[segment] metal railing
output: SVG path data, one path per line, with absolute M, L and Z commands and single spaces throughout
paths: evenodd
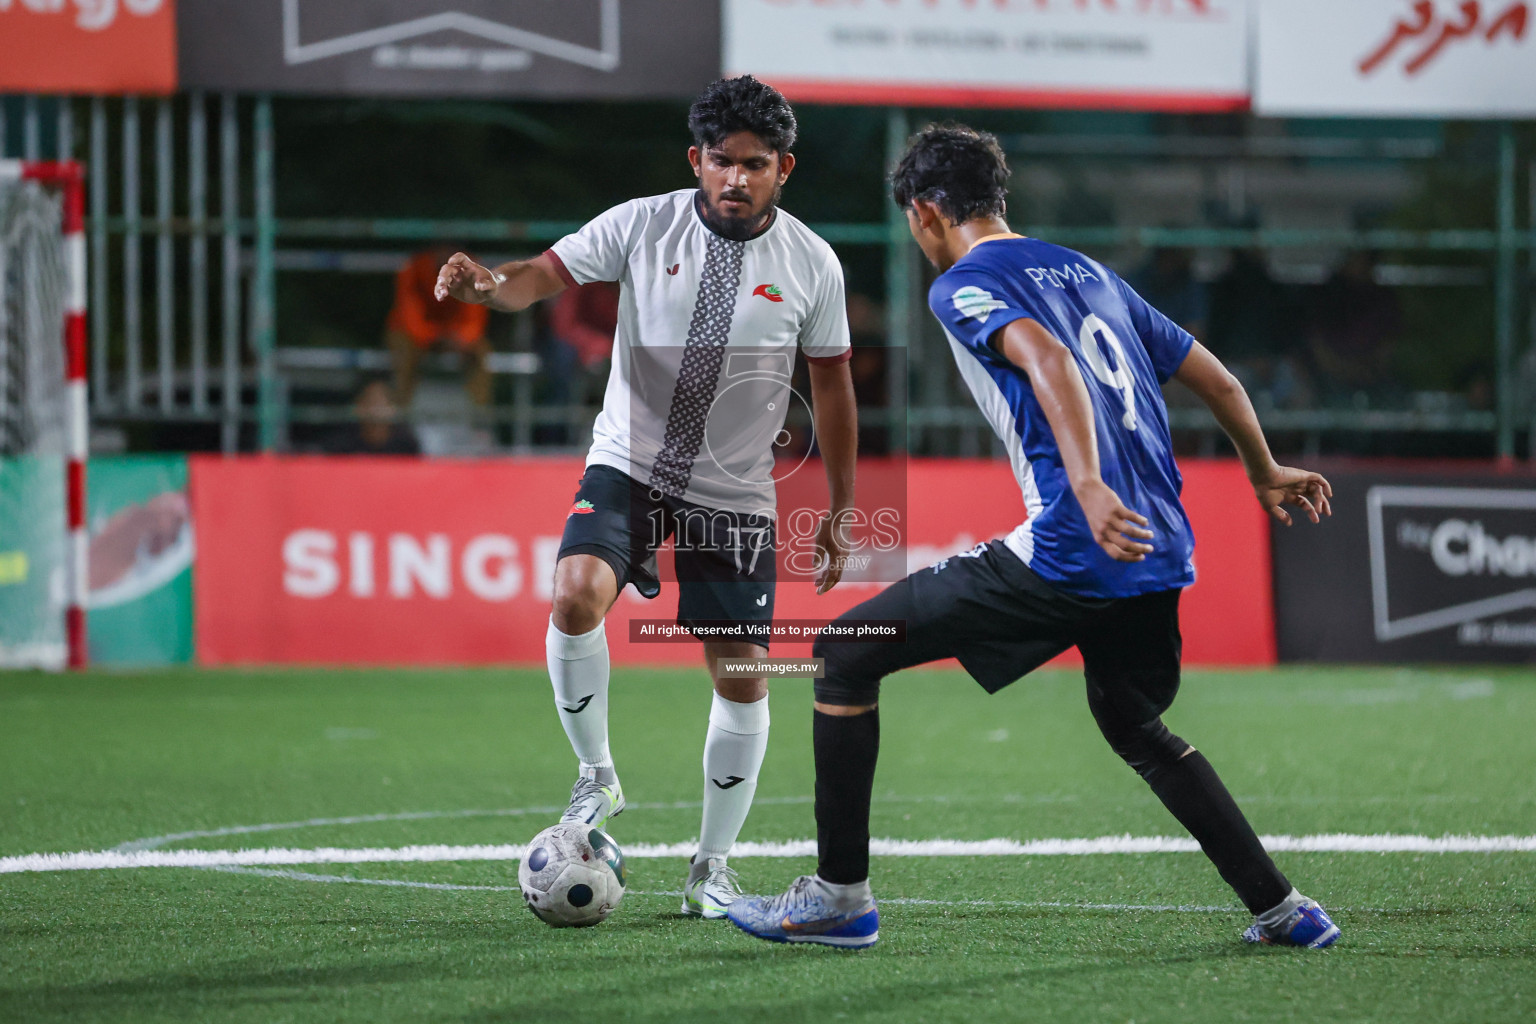
M 216 426 L 222 448 L 282 446 L 289 421 L 321 421 L 331 413 L 290 403 L 284 381 L 293 370 L 276 301 L 278 275 L 300 269 L 326 270 L 363 250 L 345 246 L 451 237 L 484 242 L 547 244 L 581 225 L 575 218 L 538 220 L 277 217 L 273 158 L 276 141 L 270 98 L 192 93 L 168 99 L 21 98 L 13 124 L 0 101 L 0 155 L 80 157 L 89 170 L 91 278 L 91 412 L 97 424 L 200 423 Z M 1514 454 L 1516 433 L 1526 431 L 1514 391 L 1523 279 L 1519 260 L 1536 250 L 1536 163 L 1526 169 L 1533 220 L 1517 225 L 1518 167 L 1514 133 L 1505 125 L 1497 137 L 1494 227 L 1414 231 L 1321 229 L 1018 225 L 1019 230 L 1078 247 L 1365 248 L 1487 254 L 1492 262 L 1497 394 L 1496 411 L 1264 410 L 1263 419 L 1272 429 L 1305 432 L 1422 432 L 1489 435 L 1499 455 Z M 1012 135 L 1002 140 L 1011 153 L 1033 159 L 1330 160 L 1420 161 L 1445 155 L 1436 139 Z M 937 373 L 924 359 L 948 361 L 948 352 L 922 341 L 927 325 L 920 260 L 899 212 L 889 205 L 884 223 L 819 223 L 811 226 L 835 246 L 878 246 L 884 250 L 885 342 L 912 355 L 916 373 Z M 920 393 L 909 406 L 906 380 L 890 374 L 884 410 L 870 409 L 871 422 L 906 423 L 893 442 L 925 450 L 932 431 L 973 429 L 978 423 L 966 400 Z M 512 446 L 526 448 L 540 423 L 571 422 L 570 407 L 534 408 L 529 362 L 513 373 L 512 407 L 494 411 L 490 420 L 514 423 Z M 900 153 L 913 122 L 905 111 L 886 111 L 887 162 Z M 1202 411 L 1173 409 L 1175 428 L 1215 433 Z M 518 352 L 506 354 L 526 359 L 528 327 L 519 326 Z

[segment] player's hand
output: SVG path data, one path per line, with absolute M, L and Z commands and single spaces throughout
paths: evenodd
M 440 270 L 434 289 L 434 295 L 438 302 L 450 297 L 466 303 L 485 304 L 490 300 L 501 281 L 500 277 L 491 270 L 474 262 L 462 251 L 451 256 Z
M 1112 559 L 1122 562 L 1140 562 L 1155 549 L 1150 544 L 1142 542 L 1153 538 L 1146 518 L 1126 507 L 1115 492 L 1101 481 L 1093 481 L 1074 492 L 1086 516 L 1091 533 L 1097 543 Z
M 850 545 L 847 535 L 848 516 L 846 511 L 824 515 L 818 526 L 815 543 L 817 572 L 815 581 L 818 595 L 829 592 L 841 579 Z
M 1283 504 L 1290 504 L 1302 509 L 1313 523 L 1319 523 L 1321 516 L 1331 516 L 1331 486 L 1321 474 L 1273 464 L 1268 470 L 1251 481 L 1256 496 L 1262 507 L 1277 520 L 1288 526 L 1292 525 L 1292 516 L 1283 508 Z

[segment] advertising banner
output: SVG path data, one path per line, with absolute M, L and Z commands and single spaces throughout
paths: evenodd
M 557 549 L 583 466 L 579 459 L 522 459 L 474 462 L 373 458 L 192 458 L 193 518 L 199 527 L 196 584 L 197 657 L 205 664 L 294 663 L 367 664 L 542 663 Z M 1200 580 L 1186 595 L 1183 607 L 1186 658 L 1194 664 L 1267 664 L 1274 658 L 1266 527 L 1236 462 L 1193 462 L 1186 467 L 1186 500 L 1199 540 L 1196 558 Z M 1006 464 L 983 460 L 913 460 L 907 464 L 906 560 L 917 569 L 1011 530 L 1023 515 L 1020 495 Z M 699 664 L 699 646 L 693 641 L 646 642 L 631 632 L 630 620 L 675 621 L 678 588 L 664 574 L 660 597 L 648 602 L 626 587 L 606 624 L 615 663 Z M 848 582 L 819 598 L 807 582 L 779 582 L 774 620 L 826 620 L 877 592 L 882 582 Z M 810 645 L 774 641 L 774 654 L 804 654 Z
M 134 93 L 166 94 L 176 90 L 176 43 L 175 0 L 0 0 L 0 92 L 101 94 Z
M 164 665 L 191 661 L 193 649 L 192 582 L 195 541 L 187 491 L 188 473 L 184 455 L 99 457 L 90 461 L 87 473 L 89 532 L 88 644 L 92 665 Z
M 1536 28 L 1531 25 L 1534 4 L 1528 0 L 1280 0 L 1262 0 L 1258 17 L 1255 106 L 1261 114 L 1277 116 L 1401 116 L 1406 117 L 1527 118 L 1536 116 Z
M 1126 108 L 1188 112 L 1243 109 L 1248 105 L 1249 0 L 1161 0 L 1157 3 L 1110 0 L 724 0 L 724 63 L 729 74 L 754 73 L 797 100 L 891 105 Z
M 0 667 L 63 667 L 66 659 L 65 612 L 66 507 L 64 458 L 28 455 L 0 458 Z
M 448 96 L 587 98 L 690 97 L 720 73 L 719 4 L 710 0 L 444 0 L 375 0 L 365 3 L 339 3 L 334 0 L 254 0 L 237 4 L 217 0 L 180 0 L 180 74 L 185 87 L 339 95 Z
M 1320 528 L 1305 524 L 1273 531 L 1279 649 L 1281 660 L 1403 662 L 1536 662 L 1536 476 L 1476 475 L 1441 472 L 1367 471 L 1347 469 L 1327 474 L 1334 487 L 1334 517 Z

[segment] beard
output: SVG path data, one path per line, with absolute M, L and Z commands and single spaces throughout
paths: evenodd
M 711 230 L 725 238 L 736 241 L 747 241 L 763 230 L 771 219 L 781 197 L 782 186 L 776 185 L 772 194 L 762 208 L 745 215 L 729 214 L 720 209 L 703 188 L 698 189 L 700 216 Z M 722 196 L 743 197 L 742 193 L 728 191 Z

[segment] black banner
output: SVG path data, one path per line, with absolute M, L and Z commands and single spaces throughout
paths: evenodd
M 566 99 L 615 98 L 690 98 L 721 73 L 720 4 L 715 0 L 311 0 L 180 0 L 176 8 L 182 88 L 343 95 L 441 96 Z
M 1460 662 L 1536 662 L 1536 474 L 1503 475 L 1424 471 L 1364 471 L 1357 465 L 1325 472 L 1334 488 L 1334 517 L 1317 527 L 1305 522 L 1272 528 L 1278 647 L 1281 661 Z

